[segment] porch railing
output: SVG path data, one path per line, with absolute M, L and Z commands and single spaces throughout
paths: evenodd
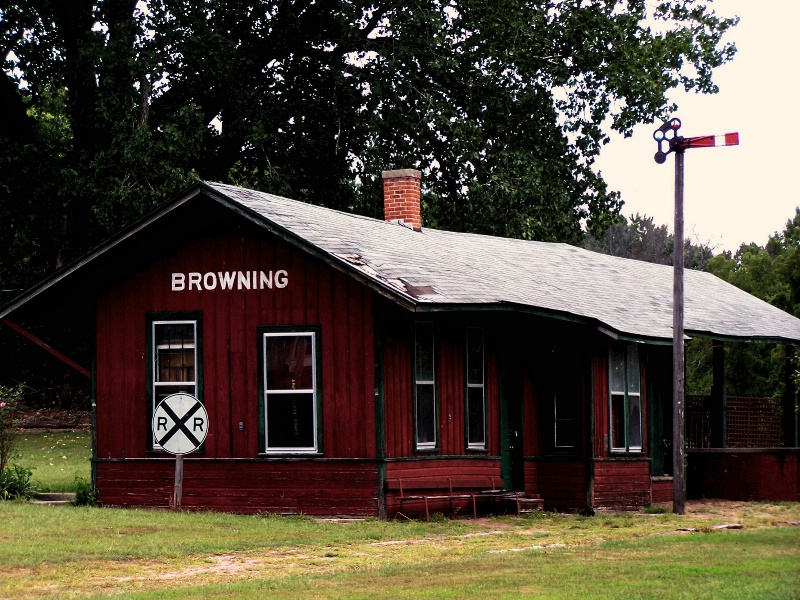
M 781 446 L 782 402 L 777 398 L 763 398 L 728 396 L 726 400 L 726 448 L 773 448 Z M 712 400 L 710 396 L 693 396 L 686 396 L 685 410 L 686 442 L 688 448 L 710 448 L 712 435 Z

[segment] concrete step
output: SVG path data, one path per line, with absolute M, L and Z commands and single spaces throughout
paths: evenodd
M 76 497 L 76 493 L 66 492 L 41 492 L 34 494 L 31 500 L 32 503 L 52 505 L 68 505 L 74 503 Z

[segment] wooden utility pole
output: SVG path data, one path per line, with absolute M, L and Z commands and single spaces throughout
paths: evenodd
M 677 133 L 681 126 L 681 119 L 673 118 L 663 123 L 652 135 L 659 146 L 654 158 L 658 164 L 663 164 L 669 152 L 675 152 L 675 206 L 673 272 L 673 512 L 682 515 L 685 511 L 685 488 L 684 399 L 685 370 L 684 365 L 684 218 L 683 214 L 684 198 L 684 153 L 687 148 L 739 145 L 738 133 L 731 133 L 720 136 L 703 136 L 688 138 L 680 137 Z M 666 152 L 662 145 L 667 144 Z
M 685 511 L 685 476 L 684 421 L 684 219 L 683 211 L 684 197 L 684 151 L 681 147 L 675 154 L 675 205 L 674 228 L 673 281 L 673 513 L 683 515 Z

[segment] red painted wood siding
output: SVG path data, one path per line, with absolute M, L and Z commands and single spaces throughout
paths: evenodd
M 97 429 L 99 458 L 126 458 L 147 456 L 148 438 L 146 315 L 152 312 L 202 312 L 203 378 L 203 401 L 209 413 L 210 429 L 205 445 L 205 458 L 257 457 L 259 450 L 258 380 L 259 376 L 257 327 L 264 326 L 320 326 L 321 357 L 322 449 L 325 457 L 350 458 L 375 457 L 374 356 L 372 293 L 360 284 L 313 257 L 264 232 L 236 231 L 202 238 L 158 259 L 147 269 L 132 276 L 100 298 L 97 310 Z M 171 273 L 247 270 L 287 270 L 290 282 L 285 289 L 171 292 Z M 244 422 L 244 431 L 239 431 L 238 422 Z
M 789 448 L 774 449 L 705 449 L 688 451 L 686 479 L 687 485 L 687 499 L 707 498 L 719 498 L 732 500 L 791 501 L 800 501 L 800 450 Z
M 268 460 L 229 460 L 199 459 L 188 457 L 184 461 L 182 508 L 189 510 L 216 510 L 240 513 L 300 513 L 312 515 L 344 515 L 377 516 L 377 467 L 374 461 L 320 461 L 296 459 L 290 461 Z M 174 459 L 156 459 L 98 460 L 99 500 L 105 506 L 142 506 L 164 508 L 169 506 L 174 486 Z
M 539 463 L 538 470 L 538 492 L 545 501 L 545 509 L 552 509 L 578 511 L 585 509 L 587 504 L 586 490 L 588 477 L 586 472 L 587 466 L 585 461 L 564 459 L 560 460 L 544 460 Z
M 650 472 L 649 463 L 646 459 L 636 460 L 613 460 L 596 461 L 594 465 L 594 508 L 634 509 L 651 504 Z
M 651 503 L 667 503 L 673 501 L 674 489 L 673 481 L 670 479 L 665 479 L 661 480 L 651 480 Z
M 500 489 L 502 485 L 499 459 L 460 458 L 432 459 L 425 460 L 393 461 L 386 464 L 386 481 L 402 479 L 413 485 L 419 485 L 423 482 L 429 482 L 431 487 L 424 492 L 430 495 L 448 494 L 448 477 L 457 480 L 461 478 L 491 481 L 492 477 Z M 399 499 L 400 494 L 398 489 L 387 489 L 386 495 L 387 516 L 391 518 L 400 512 L 406 515 L 424 515 L 425 505 L 423 500 L 409 500 L 401 503 Z M 458 514 L 472 514 L 472 502 L 467 499 L 453 500 L 452 506 L 458 509 Z M 461 487 L 453 493 L 477 493 L 489 489 L 490 485 L 478 484 L 471 487 Z M 450 502 L 446 500 L 428 502 L 431 511 L 438 512 L 450 509 Z M 412 489 L 404 489 L 404 495 L 419 495 Z M 397 488 L 396 484 L 392 481 L 392 488 Z
M 488 325 L 484 328 L 485 358 L 485 372 L 484 387 L 487 409 L 487 452 L 467 450 L 465 417 L 465 361 L 466 327 L 481 326 L 484 318 L 458 318 L 425 315 L 418 320 L 434 322 L 436 386 L 438 418 L 438 450 L 416 452 L 415 445 L 413 383 L 414 329 L 415 317 L 401 309 L 385 305 L 381 316 L 389 325 L 384 338 L 384 400 L 387 458 L 397 458 L 432 455 L 499 455 L 499 418 L 497 360 L 495 350 L 487 333 Z

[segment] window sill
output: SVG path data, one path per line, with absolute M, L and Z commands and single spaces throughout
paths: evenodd
M 321 452 L 261 452 L 257 454 L 259 458 L 319 458 L 325 455 Z

